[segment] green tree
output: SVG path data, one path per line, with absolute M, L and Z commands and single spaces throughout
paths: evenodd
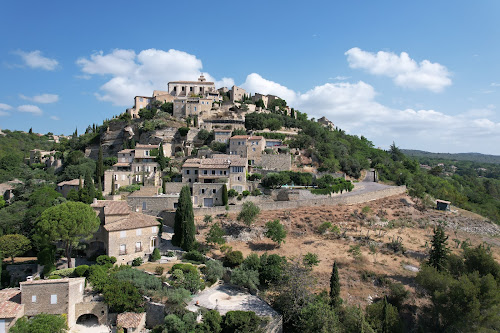
M 226 184 L 224 184 L 222 190 L 222 205 L 225 206 L 228 204 L 228 192 Z
M 287 232 L 284 227 L 277 218 L 276 220 L 270 221 L 266 223 L 266 230 L 264 234 L 267 237 L 278 244 L 278 247 L 281 246 L 281 243 L 284 242 L 287 235 Z
M 260 328 L 261 319 L 252 311 L 228 311 L 224 317 L 223 333 L 231 333 L 235 332 L 242 333 L 262 333 L 262 330 Z
M 12 234 L 8 235 L 0 236 L 0 252 L 4 255 L 11 258 L 13 264 L 14 262 L 14 258 L 22 254 L 31 249 L 31 244 L 30 240 L 26 237 L 22 235 L 18 234 Z
M 320 262 L 319 258 L 318 260 L 318 255 L 314 253 L 308 252 L 303 258 L 303 262 L 304 266 L 308 267 L 312 269 L 314 265 L 315 266 L 318 266 Z
M 237 217 L 238 221 L 242 221 L 248 226 L 249 226 L 255 221 L 258 216 L 260 212 L 260 209 L 252 202 L 245 202 L 242 206 L 242 208 L 240 212 Z
M 97 189 L 102 191 L 102 180 L 104 175 L 104 171 L 103 156 L 102 146 L 101 144 L 99 145 L 98 158 L 96 168 L 96 180 L 99 185 Z
M 198 324 L 196 328 L 196 332 L 205 333 L 221 333 L 222 331 L 222 318 L 219 313 L 215 310 L 209 310 L 203 315 L 202 322 Z
M 96 196 L 94 183 L 90 174 L 91 173 L 86 173 L 84 183 L 84 187 L 79 192 L 80 197 L 80 201 L 88 204 L 92 203 L 93 200 Z
M 429 256 L 428 264 L 440 271 L 444 269 L 449 252 L 449 248 L 447 246 L 447 242 L 448 236 L 446 236 L 443 227 L 440 225 L 434 228 L 434 234 L 433 238 L 431 242 L 431 248 Z
M 10 328 L 9 332 L 14 333 L 45 333 L 49 332 L 54 333 L 63 333 L 68 331 L 68 328 L 65 317 L 61 315 L 56 315 L 41 313 L 29 319 L 27 317 L 23 317 L 16 321 L 13 327 Z
M 178 246 L 187 251 L 192 250 L 194 247 L 196 242 L 195 235 L 194 214 L 189 186 L 184 186 L 181 190 L 175 215 L 174 222 L 174 234 L 172 238 L 172 245 Z
M 94 211 L 90 206 L 83 203 L 70 201 L 47 209 L 42 213 L 40 218 L 36 225 L 36 238 L 40 241 L 54 242 L 59 241 L 63 242 L 68 262 L 68 268 L 71 268 L 71 252 L 73 247 L 81 240 L 92 236 L 98 229 L 100 224 L 100 220 Z
M 253 290 L 257 290 L 259 283 L 259 272 L 255 270 L 249 269 L 245 269 L 247 268 L 241 266 L 232 270 L 231 277 L 231 283 L 240 286 L 247 288 L 252 291 Z
M 399 314 L 396 307 L 387 302 L 387 300 L 384 296 L 384 300 L 372 304 L 366 307 L 367 316 L 367 320 L 371 326 L 376 332 L 385 333 L 397 333 L 401 332 L 401 326 Z
M 210 282 L 214 283 L 223 276 L 224 270 L 223 266 L 221 262 L 217 260 L 210 260 L 206 262 L 205 271 L 205 279 Z
M 158 162 L 161 171 L 163 171 L 166 167 L 166 161 L 163 149 L 163 145 L 161 142 L 160 144 L 157 157 L 156 158 L 157 164 Z
M 333 264 L 332 273 L 330 279 L 330 302 L 333 307 L 337 307 L 342 303 L 342 299 L 340 297 L 340 284 L 338 272 L 338 268 L 336 263 L 335 260 Z
M 137 288 L 131 283 L 127 281 L 112 279 L 110 279 L 103 289 L 103 294 L 104 300 L 110 308 L 110 311 L 118 313 L 130 311 L 133 312 L 142 312 L 144 311 L 142 307 L 144 302 L 142 297 Z
M 222 229 L 219 223 L 214 223 L 210 228 L 206 238 L 206 242 L 209 244 L 214 244 L 223 245 L 225 242 L 224 236 L 225 234 L 224 230 Z

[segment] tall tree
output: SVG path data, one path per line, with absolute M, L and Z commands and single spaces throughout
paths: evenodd
M 338 272 L 338 268 L 336 262 L 334 262 L 333 265 L 332 272 L 330 280 L 330 301 L 332 306 L 335 307 L 339 306 L 342 302 L 341 298 L 340 297 L 340 285 Z
M 222 203 L 225 207 L 228 203 L 228 193 L 226 184 L 224 184 L 222 190 Z
M 193 208 L 189 186 L 184 186 L 181 190 L 175 215 L 174 224 L 174 234 L 172 238 L 172 244 L 178 246 L 187 251 L 193 249 L 195 242 L 195 229 Z
M 429 265 L 435 268 L 439 271 L 443 271 L 449 251 L 447 244 L 448 236 L 446 236 L 443 227 L 439 225 L 434 228 L 434 236 L 433 236 L 431 248 L 429 256 L 429 262 L 428 260 Z
M 0 252 L 4 255 L 10 257 L 14 264 L 14 258 L 22 254 L 31 249 L 31 243 L 29 239 L 23 235 L 17 234 L 12 234 L 10 235 L 5 235 L 0 237 Z
M 95 187 L 90 173 L 88 171 L 85 176 L 84 185 L 83 189 L 80 192 L 80 200 L 85 203 L 89 204 L 92 203 L 92 202 L 95 197 Z
M 102 149 L 102 146 L 101 143 L 99 147 L 98 158 L 96 168 L 96 181 L 99 186 L 98 187 L 99 190 L 102 190 L 102 186 L 101 188 L 102 182 L 102 178 L 104 175 L 103 153 Z
M 158 162 L 161 171 L 163 171 L 166 167 L 166 161 L 163 149 L 163 145 L 161 142 L 160 144 L 157 157 L 156 158 L 157 164 Z
M 112 178 L 111 189 L 111 195 L 115 195 L 115 179 L 113 174 Z
M 71 256 L 72 248 L 81 240 L 92 236 L 98 229 L 100 224 L 100 220 L 94 211 L 89 205 L 79 202 L 74 202 L 71 201 L 46 209 L 42 214 L 36 226 L 35 236 L 39 241 L 43 240 L 53 242 L 61 241 L 64 245 L 65 250 L 68 261 L 68 268 L 71 268 Z

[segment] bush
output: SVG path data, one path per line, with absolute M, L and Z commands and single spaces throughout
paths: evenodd
M 228 192 L 228 197 L 230 197 L 230 198 L 238 196 L 238 192 L 234 189 L 229 189 Z
M 242 207 L 242 209 L 238 215 L 237 219 L 244 222 L 247 226 L 250 226 L 256 219 L 260 212 L 260 209 L 254 203 L 250 202 L 245 202 Z
M 252 196 L 258 196 L 262 195 L 262 193 L 259 189 L 255 188 L 257 189 L 254 189 L 251 193 Z
M 312 268 L 314 266 L 318 266 L 320 262 L 319 258 L 318 260 L 318 255 L 314 253 L 308 252 L 303 258 L 303 264 L 308 267 Z
M 318 232 L 321 234 L 323 234 L 331 228 L 332 228 L 332 226 L 331 222 L 324 221 L 318 228 Z
M 132 193 L 132 192 L 140 190 L 140 185 L 136 184 L 131 184 L 133 185 L 128 185 L 120 187 L 119 190 L 121 192 L 127 192 Z
M 52 275 L 47 279 L 60 279 L 63 278 L 59 275 Z
M 94 290 L 98 292 L 102 292 L 103 289 L 109 279 L 109 278 L 106 267 L 105 266 L 97 265 L 93 265 L 89 267 L 89 272 L 88 279 L 89 281 L 92 285 Z
M 143 264 L 143 260 L 142 257 L 138 257 L 134 259 L 133 258 L 132 265 L 133 266 L 139 266 Z
M 176 256 L 174 252 L 173 251 L 169 251 L 166 253 L 166 257 L 172 257 Z
M 58 275 L 62 277 L 69 277 L 73 275 L 75 270 L 75 268 L 68 268 L 64 269 L 58 270 L 53 271 L 50 275 Z
M 242 193 L 243 196 L 246 197 L 251 194 L 250 193 L 250 192 L 246 190 L 245 189 Z
M 211 226 L 206 238 L 206 243 L 211 244 L 215 245 L 216 244 L 221 245 L 225 244 L 225 240 L 223 236 L 226 235 L 224 231 L 219 224 L 220 223 L 216 223 Z
M 403 284 L 398 282 L 399 283 L 393 283 L 389 286 L 390 290 L 390 293 L 387 299 L 389 303 L 390 303 L 395 306 L 399 309 L 401 309 L 402 305 L 404 302 L 408 297 L 410 293 L 405 288 Z
M 242 266 L 246 269 L 249 270 L 259 270 L 261 266 L 260 261 L 258 254 L 254 253 L 250 253 L 245 259 Z
M 41 313 L 29 319 L 27 317 L 23 317 L 16 321 L 16 323 L 10 328 L 9 332 L 14 333 L 43 333 L 47 332 L 56 333 L 64 333 L 68 331 L 67 321 L 65 315 L 57 315 Z
M 281 280 L 283 270 L 287 259 L 276 254 L 266 255 L 268 254 L 263 254 L 260 259 L 260 264 L 259 277 L 261 285 L 267 285 L 272 283 L 276 283 Z
M 179 270 L 180 270 L 184 273 L 192 272 L 196 272 L 197 274 L 198 270 L 197 267 L 196 267 L 191 264 L 174 264 L 171 269 L 170 271 L 171 273 L 178 269 Z
M 206 259 L 204 255 L 199 252 L 195 250 L 191 250 L 183 255 L 183 259 L 196 263 L 204 263 Z
M 97 257 L 96 262 L 98 265 L 102 265 L 102 266 L 111 264 L 111 265 L 115 264 L 117 260 L 115 256 L 110 257 L 106 255 L 101 255 Z
M 89 266 L 87 265 L 80 265 L 75 268 L 74 274 L 79 277 L 88 276 L 89 270 Z
M 105 286 L 103 290 L 103 294 L 104 300 L 108 305 L 110 307 L 110 311 L 118 313 L 127 312 L 143 312 L 143 299 L 137 288 L 131 283 L 127 281 L 123 281 L 111 279 Z
M 224 258 L 223 262 L 223 266 L 232 268 L 240 265 L 243 261 L 243 255 L 241 251 L 229 251 Z
M 279 247 L 286 237 L 287 233 L 287 232 L 284 227 L 277 218 L 276 220 L 270 221 L 266 223 L 266 230 L 264 234 L 265 236 L 269 238 L 273 241 L 277 243 Z
M 366 307 L 366 318 L 369 323 L 373 329 L 377 332 L 397 333 L 401 332 L 401 327 L 399 315 L 397 308 L 392 305 L 385 300 L 371 304 Z
M 233 270 L 231 274 L 231 283 L 240 286 L 247 288 L 250 290 L 257 290 L 259 283 L 259 272 L 255 270 L 249 270 L 242 267 L 238 267 Z
M 205 285 L 203 280 L 200 277 L 198 271 L 194 272 L 190 271 L 191 272 L 184 273 L 180 269 L 174 270 L 171 277 L 174 285 L 177 288 L 183 288 L 190 291 L 192 293 L 194 293 L 201 289 L 204 289 Z
M 252 333 L 257 333 L 261 332 L 260 327 L 261 319 L 252 311 L 228 311 L 224 317 L 224 328 L 223 332 L 229 332 Z
M 151 261 L 156 261 L 161 259 L 161 255 L 159 250 L 158 248 L 154 248 L 154 249 L 151 255 Z
M 206 280 L 212 283 L 214 283 L 218 280 L 223 277 L 224 270 L 223 266 L 221 262 L 217 260 L 211 260 L 207 261 L 206 266 L 204 270 L 205 272 L 205 276 Z
M 160 266 L 156 266 L 155 269 L 155 274 L 159 275 L 163 275 L 164 269 L 164 267 Z
M 111 276 L 117 280 L 126 281 L 131 283 L 140 290 L 141 293 L 146 294 L 152 294 L 152 292 L 162 290 L 162 284 L 160 279 L 143 271 L 137 269 L 133 269 L 129 266 L 121 266 L 123 267 Z
M 181 137 L 185 137 L 188 133 L 190 129 L 189 127 L 182 127 L 178 129 L 179 134 Z
M 248 180 L 252 181 L 257 180 L 259 180 L 263 178 L 262 174 L 257 173 L 253 173 L 255 174 L 252 174 L 248 176 Z

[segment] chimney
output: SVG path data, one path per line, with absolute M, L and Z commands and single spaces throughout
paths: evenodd
M 97 204 L 97 198 L 94 198 L 93 200 L 93 204 Z
M 33 276 L 27 276 L 26 281 L 29 282 L 33 281 Z

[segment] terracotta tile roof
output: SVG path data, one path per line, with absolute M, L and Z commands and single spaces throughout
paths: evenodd
M 182 166 L 183 168 L 186 167 L 199 167 L 201 162 L 201 159 L 197 158 L 189 158 L 191 159 L 187 159 Z
M 57 186 L 66 186 L 64 185 L 71 186 L 79 186 L 80 179 L 73 179 L 73 180 L 65 181 L 58 183 Z M 84 184 L 84 182 L 82 179 L 82 184 Z
M 120 151 L 119 150 L 118 154 L 122 153 L 124 154 L 134 152 L 134 149 L 125 149 Z
M 117 326 L 124 328 L 136 328 L 139 326 L 146 315 L 145 313 L 140 313 L 124 312 L 126 313 L 122 313 L 118 314 L 117 319 Z
M 183 163 L 183 168 L 188 167 L 197 167 L 201 169 L 209 169 L 207 168 L 213 169 L 228 168 L 231 166 L 245 166 L 247 161 L 243 158 L 230 155 L 222 155 L 226 157 L 216 157 L 204 159 L 200 159 L 196 158 L 186 160 L 184 164 Z
M 143 149 L 154 148 L 158 148 L 158 145 L 142 144 L 136 144 L 135 148 L 137 149 L 139 148 Z
M 21 293 L 20 289 L 16 288 L 10 288 L 6 289 L 0 290 L 0 302 L 2 302 L 10 300 Z
M 146 227 L 158 226 L 159 222 L 156 219 L 156 217 L 135 212 L 131 212 L 128 216 L 120 220 L 104 225 L 104 228 L 108 231 L 117 231 L 134 229 Z
M 129 162 L 119 162 L 115 164 L 112 166 L 120 167 L 127 166 L 131 166 L 131 163 Z
M 97 207 L 95 208 L 104 207 L 104 214 L 107 215 L 126 215 L 130 213 L 130 209 L 126 201 L 101 200 L 97 200 L 97 202 L 92 204 L 91 203 L 91 207 Z
M 5 301 L 0 303 L 0 318 L 13 318 L 18 317 L 21 313 L 21 315 L 24 314 L 24 306 L 25 305 L 10 301 Z
M 452 204 L 450 203 L 452 202 L 448 201 L 437 199 L 436 202 L 441 203 L 448 204 Z

